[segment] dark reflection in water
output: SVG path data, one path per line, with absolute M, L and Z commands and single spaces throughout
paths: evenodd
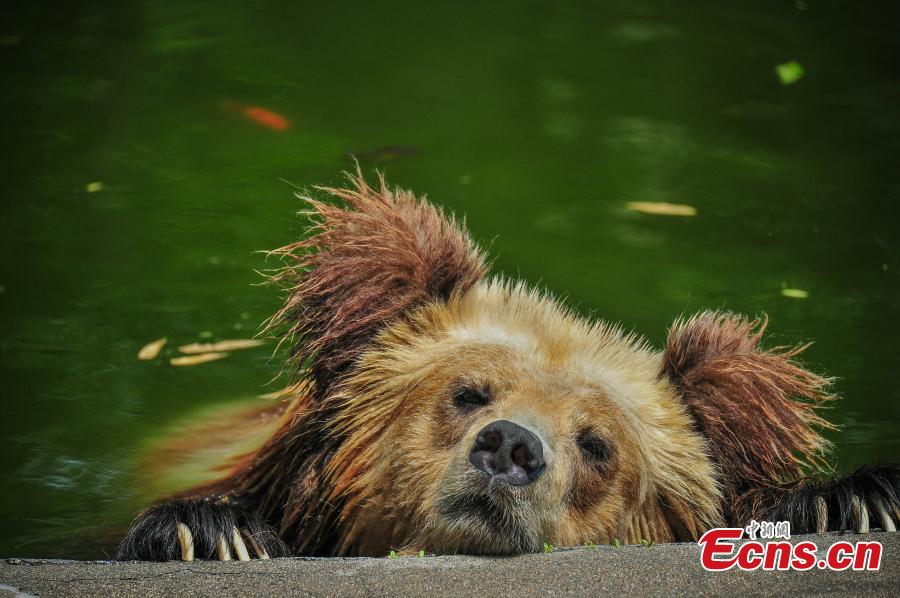
M 134 459 L 150 440 L 191 411 L 268 392 L 279 364 L 268 348 L 237 352 L 218 362 L 182 369 L 134 358 L 142 344 L 166 335 L 170 345 L 252 335 L 277 303 L 273 291 L 255 285 L 266 262 L 256 251 L 285 244 L 303 231 L 292 184 L 336 183 L 351 151 L 369 168 L 379 164 L 394 183 L 409 187 L 466 216 L 476 237 L 491 247 L 499 271 L 537 281 L 587 313 L 623 322 L 660 344 L 667 325 L 678 314 L 711 307 L 768 314 L 778 342 L 816 341 L 806 358 L 818 371 L 839 377 L 837 388 L 846 398 L 829 414 L 845 428 L 836 436 L 839 468 L 898 456 L 900 289 L 898 64 L 897 11 L 890 3 L 784 2 L 492 2 L 480 7 L 450 3 L 147 2 L 33 3 L 3 7 L 0 22 L 3 208 L 0 222 L 0 357 L 3 384 L 0 516 L 0 555 L 100 557 L 145 498 L 138 490 Z M 684 203 L 699 210 L 695 218 L 653 216 L 625 210 L 630 201 Z M 780 83 L 774 67 L 792 60 L 803 66 L 803 77 L 789 86 Z M 784 288 L 806 291 L 806 299 L 782 295 Z

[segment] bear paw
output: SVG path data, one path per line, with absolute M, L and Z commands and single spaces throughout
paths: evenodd
M 792 533 L 822 533 L 834 531 L 853 531 L 857 533 L 868 533 L 871 528 L 878 528 L 884 531 L 895 532 L 900 524 L 900 465 L 881 464 L 865 466 L 844 477 L 822 481 L 805 483 L 783 496 L 767 518 L 771 521 L 790 520 Z
M 206 500 L 177 500 L 151 507 L 140 513 L 130 527 L 118 550 L 117 560 L 169 561 L 174 560 L 191 561 L 195 559 L 220 560 L 238 559 L 244 561 L 254 558 L 264 559 L 286 555 L 288 551 L 273 529 L 255 513 L 242 510 L 226 504 L 210 502 Z

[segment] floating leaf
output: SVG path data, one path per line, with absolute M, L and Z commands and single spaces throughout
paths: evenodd
M 170 364 L 173 366 L 190 366 L 209 362 L 221 359 L 226 357 L 230 354 L 219 352 L 211 352 L 209 353 L 205 353 L 187 356 L 177 357 L 170 359 Z
M 801 79 L 804 75 L 804 69 L 801 64 L 793 60 L 775 66 L 775 71 L 780 80 L 783 85 L 790 85 Z
M 187 354 L 194 354 L 212 352 L 224 352 L 255 347 L 265 344 L 265 341 L 257 339 L 234 339 L 230 340 L 225 340 L 214 343 L 193 343 L 179 347 L 179 352 Z
M 104 189 L 104 184 L 99 181 L 95 181 L 87 184 L 85 190 L 89 193 L 93 193 L 101 191 Z
M 682 204 L 674 204 L 666 202 L 630 202 L 626 204 L 626 208 L 630 210 L 647 214 L 673 216 L 695 216 L 698 210 L 693 206 Z
M 147 344 L 140 349 L 137 355 L 139 360 L 152 360 L 156 358 L 168 340 L 164 337 Z
M 781 290 L 781 294 L 786 297 L 798 299 L 803 299 L 808 298 L 809 294 L 807 291 L 801 289 L 789 288 L 784 288 Z

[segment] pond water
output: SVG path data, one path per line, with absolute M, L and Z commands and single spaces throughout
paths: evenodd
M 178 369 L 167 365 L 176 345 L 253 336 L 278 299 L 255 271 L 271 266 L 258 251 L 278 247 L 304 234 L 294 187 L 338 183 L 354 152 L 368 174 L 381 167 L 393 184 L 415 189 L 466 218 L 475 238 L 491 248 L 495 271 L 526 278 L 564 296 L 580 311 L 626 324 L 659 345 L 675 316 L 710 307 L 768 316 L 775 343 L 815 342 L 804 358 L 816 371 L 837 377 L 836 388 L 845 398 L 828 415 L 845 429 L 834 438 L 839 469 L 900 454 L 900 222 L 897 9 L 872 3 L 802 1 L 656 2 L 633 0 L 594 2 L 387 3 L 297 2 L 146 2 L 39 2 L 4 4 L 0 26 L 3 202 L 0 217 L 0 438 L 0 556 L 101 557 L 114 551 L 117 535 L 143 503 L 135 460 L 145 443 L 188 414 L 272 391 L 280 360 L 270 346 L 239 351 L 218 362 Z M 655 216 L 626 210 L 631 201 L 684 203 L 697 209 L 695 217 Z M 159 360 L 138 361 L 140 346 L 165 335 L 170 341 Z M 802 77 L 788 85 L 779 80 L 775 66 L 792 61 L 802 66 Z

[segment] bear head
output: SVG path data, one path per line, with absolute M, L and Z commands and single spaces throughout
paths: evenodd
M 725 521 L 747 480 L 787 480 L 803 466 L 797 455 L 816 454 L 825 444 L 811 428 L 820 422 L 811 409 L 824 398 L 825 382 L 792 363 L 793 351 L 763 351 L 756 346 L 762 328 L 736 316 L 708 313 L 674 325 L 665 351 L 654 350 L 646 341 L 615 326 L 582 318 L 545 293 L 499 277 L 487 278 L 484 256 L 455 219 L 406 191 L 369 186 L 357 171 L 348 189 L 323 189 L 333 201 L 309 200 L 315 225 L 312 236 L 274 252 L 287 262 L 272 278 L 286 289 L 285 305 L 270 322 L 290 347 L 296 377 L 294 410 L 267 449 L 273 474 L 259 457 L 251 487 L 282 484 L 276 502 L 283 530 L 299 553 L 328 544 L 331 554 L 384 554 L 389 548 L 502 555 L 539 550 L 543 544 L 572 545 L 587 542 L 688 540 Z M 755 424 L 760 408 L 771 416 L 766 425 Z

